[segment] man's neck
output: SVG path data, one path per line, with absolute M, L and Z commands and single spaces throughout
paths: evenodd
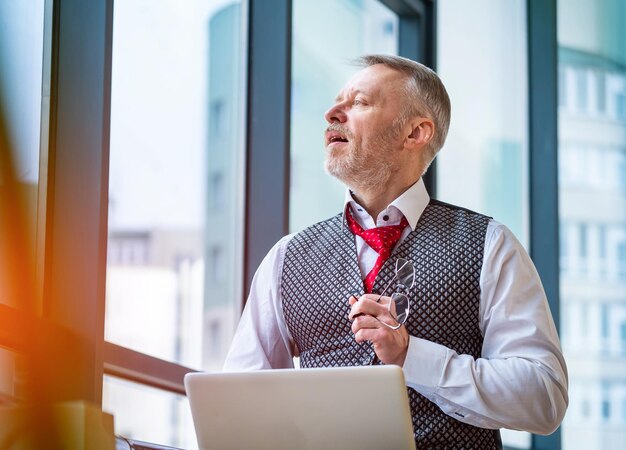
M 413 180 L 395 186 L 391 185 L 384 186 L 381 191 L 373 191 L 365 189 L 352 189 L 352 194 L 357 203 L 365 209 L 376 223 L 378 216 L 385 208 L 413 185 L 418 180 Z

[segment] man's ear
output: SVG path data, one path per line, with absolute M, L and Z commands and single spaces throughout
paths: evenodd
M 405 141 L 405 145 L 414 148 L 420 148 L 428 144 L 433 139 L 435 131 L 435 127 L 434 122 L 430 119 L 421 117 L 410 121 L 411 127 L 410 133 Z

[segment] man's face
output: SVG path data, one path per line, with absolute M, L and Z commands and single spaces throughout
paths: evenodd
M 327 152 L 325 165 L 326 171 L 357 191 L 361 188 L 374 189 L 385 185 L 400 166 L 399 154 L 404 142 L 404 137 L 401 131 L 403 124 L 400 117 L 405 104 L 404 91 L 406 75 L 380 64 L 363 69 L 352 77 L 338 95 L 334 106 L 326 112 L 325 118 L 329 125 L 325 134 L 325 144 Z

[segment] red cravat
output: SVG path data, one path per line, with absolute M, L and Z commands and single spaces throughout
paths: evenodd
M 364 230 L 357 222 L 351 214 L 350 208 L 346 208 L 346 214 L 347 224 L 352 233 L 360 237 L 374 250 L 379 254 L 374 266 L 364 279 L 365 293 L 371 293 L 377 274 L 384 263 L 389 257 L 393 248 L 401 236 L 403 230 L 408 224 L 407 218 L 403 217 L 399 225 L 385 226 Z

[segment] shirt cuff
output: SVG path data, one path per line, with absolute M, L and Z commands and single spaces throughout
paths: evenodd
M 426 391 L 435 392 L 438 387 L 442 375 L 448 349 L 444 346 L 410 335 L 406 358 L 403 367 L 406 384 L 422 393 Z

